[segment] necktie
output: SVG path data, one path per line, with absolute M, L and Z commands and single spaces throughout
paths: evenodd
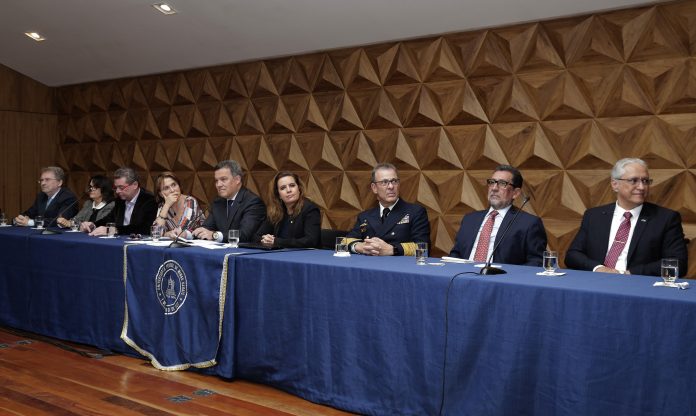
M 232 206 L 234 202 L 234 200 L 227 200 L 227 215 L 228 219 L 232 210 Z
M 481 231 L 474 258 L 475 261 L 487 261 L 488 249 L 489 249 L 490 239 L 494 224 L 495 218 L 498 214 L 494 209 L 489 215 Z
M 386 219 L 390 212 L 390 209 L 388 208 L 384 208 L 383 210 L 381 219 L 382 223 L 384 223 Z
M 623 215 L 624 219 L 621 223 L 617 231 L 613 242 L 609 250 L 606 255 L 604 263 L 605 267 L 614 268 L 621 252 L 622 252 L 626 244 L 630 230 L 631 224 L 630 219 L 632 216 L 631 212 L 627 211 Z

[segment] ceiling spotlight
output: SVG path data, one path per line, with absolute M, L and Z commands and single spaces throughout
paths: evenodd
M 36 32 L 25 32 L 25 35 L 32 39 L 33 40 L 38 42 L 43 41 L 46 39 L 46 38 L 41 35 L 40 33 Z
M 156 3 L 152 5 L 152 6 L 163 14 L 168 15 L 176 14 L 177 12 L 172 6 L 166 3 Z

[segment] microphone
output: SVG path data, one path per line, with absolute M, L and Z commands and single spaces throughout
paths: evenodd
M 192 220 L 188 222 L 188 223 L 177 235 L 172 242 L 167 248 L 177 248 L 190 247 L 190 243 L 178 241 L 179 239 L 184 232 L 189 231 L 190 226 L 200 219 L 204 215 L 204 211 L 202 209 Z
M 499 238 L 495 237 L 497 241 L 484 267 L 482 267 L 479 274 L 482 275 L 487 275 L 506 274 L 507 272 L 500 268 L 492 267 L 491 265 L 493 257 L 497 249 L 500 245 L 507 232 L 515 221 L 517 217 L 527 203 L 530 199 L 530 196 L 525 196 L 522 204 L 506 227 L 503 231 Z
M 72 207 L 78 203 L 77 199 L 74 200 L 74 201 L 60 211 L 56 217 L 50 219 L 50 221 L 45 225 L 46 229 L 43 230 L 41 234 L 47 235 L 54 234 L 59 234 L 63 232 L 56 230 L 49 230 L 48 227 L 52 224 L 57 221 L 58 218 L 62 217 L 63 214 Z

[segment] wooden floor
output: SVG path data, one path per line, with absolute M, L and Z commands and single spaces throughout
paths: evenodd
M 167 372 L 156 370 L 146 361 L 118 355 L 93 358 L 80 354 L 96 352 L 88 347 L 71 344 L 72 352 L 62 348 L 55 341 L 20 333 L 11 333 L 9 329 L 0 328 L 0 415 L 146 415 L 150 416 L 169 415 L 274 415 L 347 415 L 351 414 L 328 407 L 317 405 L 269 387 L 242 381 L 228 381 L 212 376 L 206 376 L 190 372 Z

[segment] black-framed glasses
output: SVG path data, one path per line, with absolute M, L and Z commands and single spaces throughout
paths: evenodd
M 94 191 L 98 189 L 99 189 L 99 187 L 91 185 L 87 186 L 85 190 L 86 190 L 86 192 Z
M 128 183 L 130 184 L 116 186 L 114 185 L 112 189 L 115 191 L 122 191 L 128 188 L 136 182 L 131 182 L 133 183 Z
M 372 182 L 383 187 L 386 187 L 391 184 L 391 185 L 395 186 L 400 184 L 400 179 L 399 178 L 395 178 L 391 179 L 386 179 L 379 181 Z
M 501 188 L 505 188 L 512 183 L 504 180 L 500 180 L 492 179 L 493 178 L 485 180 L 488 186 L 489 187 L 493 187 L 497 185 Z
M 618 180 L 623 181 L 631 185 L 632 186 L 636 186 L 640 183 L 641 183 L 646 186 L 648 186 L 652 184 L 653 183 L 653 179 L 649 178 L 626 178 L 628 179 L 621 178 L 617 178 L 614 180 Z

